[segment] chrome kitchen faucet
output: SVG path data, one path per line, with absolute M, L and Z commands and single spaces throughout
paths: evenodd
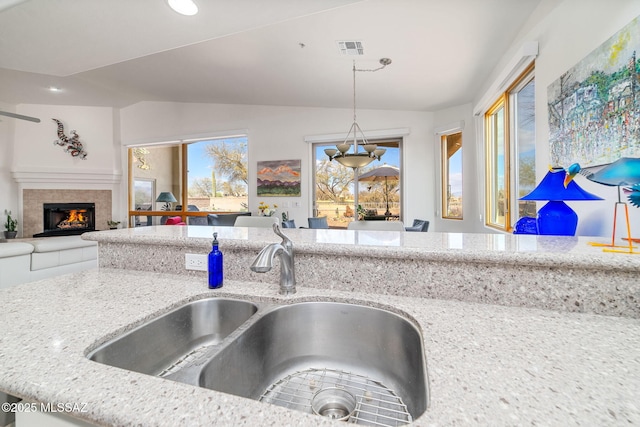
M 295 287 L 296 283 L 295 276 L 294 255 L 293 242 L 285 235 L 280 230 L 279 224 L 275 223 L 273 227 L 274 232 L 282 238 L 282 242 L 270 244 L 261 250 L 250 267 L 253 272 L 264 273 L 270 271 L 273 266 L 273 260 L 276 255 L 280 257 L 280 286 L 279 293 L 283 295 L 295 294 L 296 290 Z

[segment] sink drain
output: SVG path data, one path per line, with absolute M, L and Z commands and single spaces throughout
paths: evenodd
M 329 387 L 319 391 L 312 397 L 311 402 L 312 411 L 316 414 L 340 421 L 346 421 L 352 414 L 356 406 L 356 399 L 354 395 L 343 389 L 335 387 Z
M 412 418 L 401 398 L 392 390 L 380 382 L 358 374 L 340 370 L 311 368 L 306 370 L 296 372 L 285 377 L 268 387 L 259 400 L 287 408 L 325 416 L 337 420 L 346 420 L 350 423 L 381 426 L 400 426 L 411 422 Z M 355 399 L 354 408 L 351 407 L 349 395 Z

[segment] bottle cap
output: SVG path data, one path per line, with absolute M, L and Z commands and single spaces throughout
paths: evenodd
M 218 245 L 218 242 L 217 237 L 218 233 L 216 232 L 213 233 L 213 239 L 214 237 L 213 243 L 214 245 Z

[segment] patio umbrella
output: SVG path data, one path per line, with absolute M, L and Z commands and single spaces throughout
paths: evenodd
M 389 208 L 388 185 L 388 180 L 399 180 L 399 168 L 385 164 L 385 165 L 379 167 L 369 171 L 359 176 L 359 181 L 380 181 L 384 180 L 385 184 L 385 188 L 386 210 L 385 215 L 391 215 Z

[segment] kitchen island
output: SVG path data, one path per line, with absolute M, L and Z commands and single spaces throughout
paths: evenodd
M 459 233 L 414 233 L 408 232 L 299 229 L 284 229 L 285 234 L 294 242 L 296 275 L 300 286 L 401 296 L 432 298 L 640 318 L 640 255 L 605 253 L 601 248 L 588 245 L 593 240 L 608 242 L 607 238 Z M 99 242 L 99 263 L 101 267 L 173 273 L 200 278 L 206 278 L 206 272 L 185 270 L 185 253 L 206 254 L 211 250 L 212 232 L 217 231 L 221 250 L 225 255 L 225 278 L 246 281 L 278 282 L 278 267 L 265 274 L 254 273 L 248 268 L 264 245 L 282 240 L 271 230 L 263 228 L 193 226 L 156 226 L 84 234 L 83 238 Z
M 0 341 L 0 390 L 32 402 L 78 404 L 74 417 L 100 425 L 279 425 L 336 425 L 329 420 L 239 397 L 99 364 L 88 360 L 85 355 L 105 341 L 188 301 L 211 296 L 290 303 L 301 301 L 339 301 L 384 308 L 413 320 L 423 334 L 430 388 L 429 408 L 414 425 L 627 425 L 640 424 L 640 320 L 631 315 L 604 316 L 599 314 L 517 306 L 432 298 L 411 294 L 417 286 L 402 287 L 402 280 L 412 274 L 408 271 L 385 284 L 397 288 L 392 294 L 363 274 L 357 284 L 327 281 L 319 287 L 314 283 L 325 269 L 349 269 L 348 257 L 365 253 L 382 264 L 384 259 L 402 260 L 411 252 L 415 263 L 457 263 L 466 257 L 484 262 L 494 276 L 503 254 L 506 264 L 516 261 L 530 266 L 536 252 L 500 248 L 496 250 L 464 249 L 435 248 L 434 240 L 408 241 L 410 233 L 397 233 L 404 244 L 393 247 L 347 243 L 319 242 L 319 234 L 309 229 L 290 232 L 304 266 L 314 255 L 323 258 L 328 250 L 336 258 L 332 264 L 316 264 L 314 280 L 296 263 L 300 283 L 296 295 L 285 297 L 278 295 L 277 277 L 264 274 L 253 280 L 226 279 L 223 289 L 207 290 L 205 275 L 171 272 L 171 264 L 156 272 L 159 264 L 145 259 L 153 251 L 159 259 L 173 250 L 207 252 L 209 228 L 167 226 L 141 231 L 100 232 L 85 236 L 100 243 L 100 269 L 21 285 L 0 292 L 3 332 Z M 615 270 L 615 260 L 580 246 L 580 238 L 573 248 L 562 252 L 540 251 L 538 262 L 557 269 L 564 256 L 575 259 L 569 268 L 596 263 L 610 276 L 639 277 L 634 256 L 622 256 L 622 270 Z M 247 264 L 235 265 L 245 252 L 255 252 L 267 242 L 279 241 L 263 229 L 220 230 L 229 274 L 249 269 Z M 379 242 L 383 236 L 342 231 L 335 239 L 372 239 Z M 103 265 L 130 258 L 137 270 L 113 268 Z M 469 241 L 490 241 L 486 236 L 463 235 Z M 528 292 L 533 292 L 531 278 L 522 278 Z M 391 261 L 384 268 L 391 268 L 398 263 Z M 138 244 L 140 251 L 128 253 Z M 435 285 L 424 278 L 423 285 Z M 430 237 L 441 240 L 445 235 Z M 385 233 L 386 240 L 395 238 Z

